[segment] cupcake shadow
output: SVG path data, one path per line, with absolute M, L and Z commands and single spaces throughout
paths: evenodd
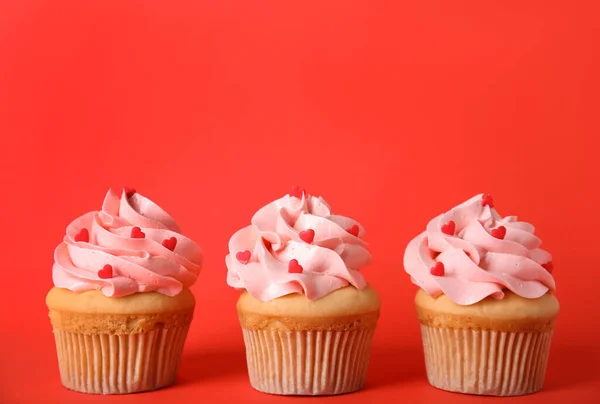
M 374 389 L 400 383 L 404 383 L 408 380 L 425 376 L 425 371 L 423 355 L 418 349 L 402 348 L 387 349 L 375 349 L 371 355 L 365 390 Z M 177 384 L 185 384 L 234 376 L 247 375 L 247 368 L 245 352 L 240 349 L 233 349 L 209 352 L 205 351 L 198 351 L 185 354 L 180 367 Z M 405 364 L 400 366 L 397 364 Z
M 404 383 L 409 380 L 420 379 L 426 380 L 425 364 L 422 349 L 416 348 L 393 348 L 388 350 L 382 349 L 373 349 L 365 389 L 374 389 Z M 600 353 L 586 347 L 558 347 L 551 352 L 544 385 L 543 391 L 558 390 L 592 382 L 600 378 L 600 368 L 593 366 L 582 366 L 583 363 L 600 363 Z
M 425 365 L 422 350 L 415 348 L 407 348 L 374 349 L 371 355 L 368 374 L 365 389 L 373 389 L 402 383 L 415 378 L 425 377 Z
M 185 384 L 238 375 L 243 374 L 247 374 L 246 359 L 245 353 L 242 349 L 238 350 L 233 349 L 218 351 L 201 351 L 184 354 L 180 367 L 178 378 L 178 384 Z

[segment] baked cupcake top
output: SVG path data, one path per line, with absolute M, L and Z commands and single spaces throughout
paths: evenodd
M 260 209 L 253 217 L 250 225 L 236 232 L 229 241 L 229 254 L 225 257 L 228 270 L 227 283 L 234 288 L 245 289 L 255 298 L 262 301 L 267 301 L 293 293 L 305 294 L 308 299 L 313 300 L 318 299 L 340 288 L 351 285 L 362 290 L 367 284 L 358 270 L 371 263 L 371 257 L 362 238 L 365 232 L 362 226 L 354 220 L 346 217 L 332 214 L 329 206 L 323 198 L 310 195 L 299 187 L 294 187 L 290 193 Z
M 180 234 L 180 227 L 171 216 L 150 200 L 132 190 L 123 190 L 120 197 L 110 189 L 104 200 L 101 210 L 87 213 L 73 221 L 67 228 L 65 237 L 55 250 L 52 274 L 55 286 L 77 292 L 100 289 L 105 296 L 114 297 L 130 295 L 135 293 L 155 291 L 169 296 L 173 296 L 195 283 L 201 266 L 203 255 L 198 245 L 190 239 Z
M 409 243 L 404 256 L 404 268 L 411 277 L 413 283 L 422 288 L 433 297 L 444 294 L 457 304 L 464 305 L 474 304 L 489 296 L 501 300 L 504 296 L 503 290 L 507 289 L 525 298 L 539 298 L 550 290 L 555 291 L 555 282 L 552 274 L 552 256 L 540 248 L 541 240 L 534 235 L 535 229 L 533 225 L 518 221 L 516 216 L 501 217 L 494 208 L 492 197 L 488 194 L 479 194 L 447 212 L 436 217 L 429 222 L 426 230 Z

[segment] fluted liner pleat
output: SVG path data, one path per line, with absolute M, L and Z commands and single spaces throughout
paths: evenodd
M 271 394 L 294 395 L 332 395 L 352 392 L 363 388 L 366 377 L 374 329 L 360 329 L 349 331 L 298 331 L 254 330 L 242 329 L 246 346 L 247 362 L 251 385 L 257 390 Z
M 142 333 L 119 335 L 100 334 L 90 335 L 67 332 L 58 329 L 54 330 L 61 380 L 64 386 L 72 390 L 95 394 L 122 394 L 153 390 L 170 385 L 175 381 L 189 325 L 184 327 L 162 328 Z
M 542 389 L 549 353 L 552 330 L 540 332 L 504 332 L 489 330 L 478 330 L 438 328 L 421 325 L 427 373 L 430 384 L 444 390 L 471 394 L 503 396 L 513 396 L 533 393 Z

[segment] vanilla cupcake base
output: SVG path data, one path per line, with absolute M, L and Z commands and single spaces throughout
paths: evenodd
M 64 289 L 54 288 L 49 293 L 47 299 L 56 344 L 61 380 L 64 386 L 72 390 L 94 394 L 121 394 L 148 391 L 168 386 L 175 382 L 185 340 L 193 314 L 194 298 L 187 289 L 173 298 L 156 293 L 144 293 L 118 298 L 108 298 L 96 290 L 77 294 Z
M 176 377 L 188 327 L 176 327 L 178 328 L 160 329 L 137 334 L 119 335 L 100 334 L 88 335 L 54 330 L 62 384 L 69 389 L 85 393 L 100 394 L 125 394 L 153 390 L 168 386 L 174 383 Z
M 353 392 L 363 388 L 366 378 L 373 336 L 379 314 L 379 300 L 374 290 L 369 287 L 362 292 L 348 286 L 316 301 L 308 301 L 304 295 L 289 295 L 267 303 L 260 302 L 245 292 L 237 305 L 244 338 L 249 376 L 252 387 L 261 392 L 284 395 L 333 395 Z
M 363 387 L 367 371 L 374 329 L 366 329 L 350 331 L 299 331 L 291 332 L 271 330 L 249 330 L 243 329 L 243 333 L 247 351 L 247 361 L 251 385 L 258 391 L 283 395 L 334 395 L 357 391 Z
M 503 396 L 513 396 L 529 394 L 539 391 L 543 385 L 553 329 L 558 311 L 558 302 L 553 294 L 549 293 L 538 299 L 525 299 L 508 292 L 503 300 L 494 300 L 490 298 L 471 306 L 461 306 L 453 304 L 445 295 L 434 299 L 421 290 L 416 297 L 417 314 L 420 320 L 428 381 L 435 387 L 445 390 L 469 394 Z
M 543 385 L 552 331 L 535 333 L 503 332 L 488 330 L 477 331 L 465 329 L 460 330 L 429 327 L 421 325 L 428 381 L 434 386 L 444 390 L 480 395 L 511 396 L 530 394 L 539 391 Z

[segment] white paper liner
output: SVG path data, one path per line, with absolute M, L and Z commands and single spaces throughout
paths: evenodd
M 348 331 L 309 331 L 243 330 L 250 381 L 253 388 L 262 392 L 285 395 L 332 395 L 353 392 L 362 388 L 366 377 L 374 328 Z
M 65 387 L 80 392 L 96 394 L 124 394 L 152 390 L 168 386 L 174 382 L 177 374 L 185 340 L 190 325 L 183 327 L 162 328 L 142 333 L 122 335 L 97 334 L 90 335 L 54 330 L 61 380 Z
M 536 332 L 504 332 L 489 330 L 478 330 L 438 328 L 421 325 L 427 373 L 430 384 L 444 390 L 471 394 L 503 396 L 512 396 L 529 394 L 540 390 L 543 384 L 549 353 L 552 330 Z

